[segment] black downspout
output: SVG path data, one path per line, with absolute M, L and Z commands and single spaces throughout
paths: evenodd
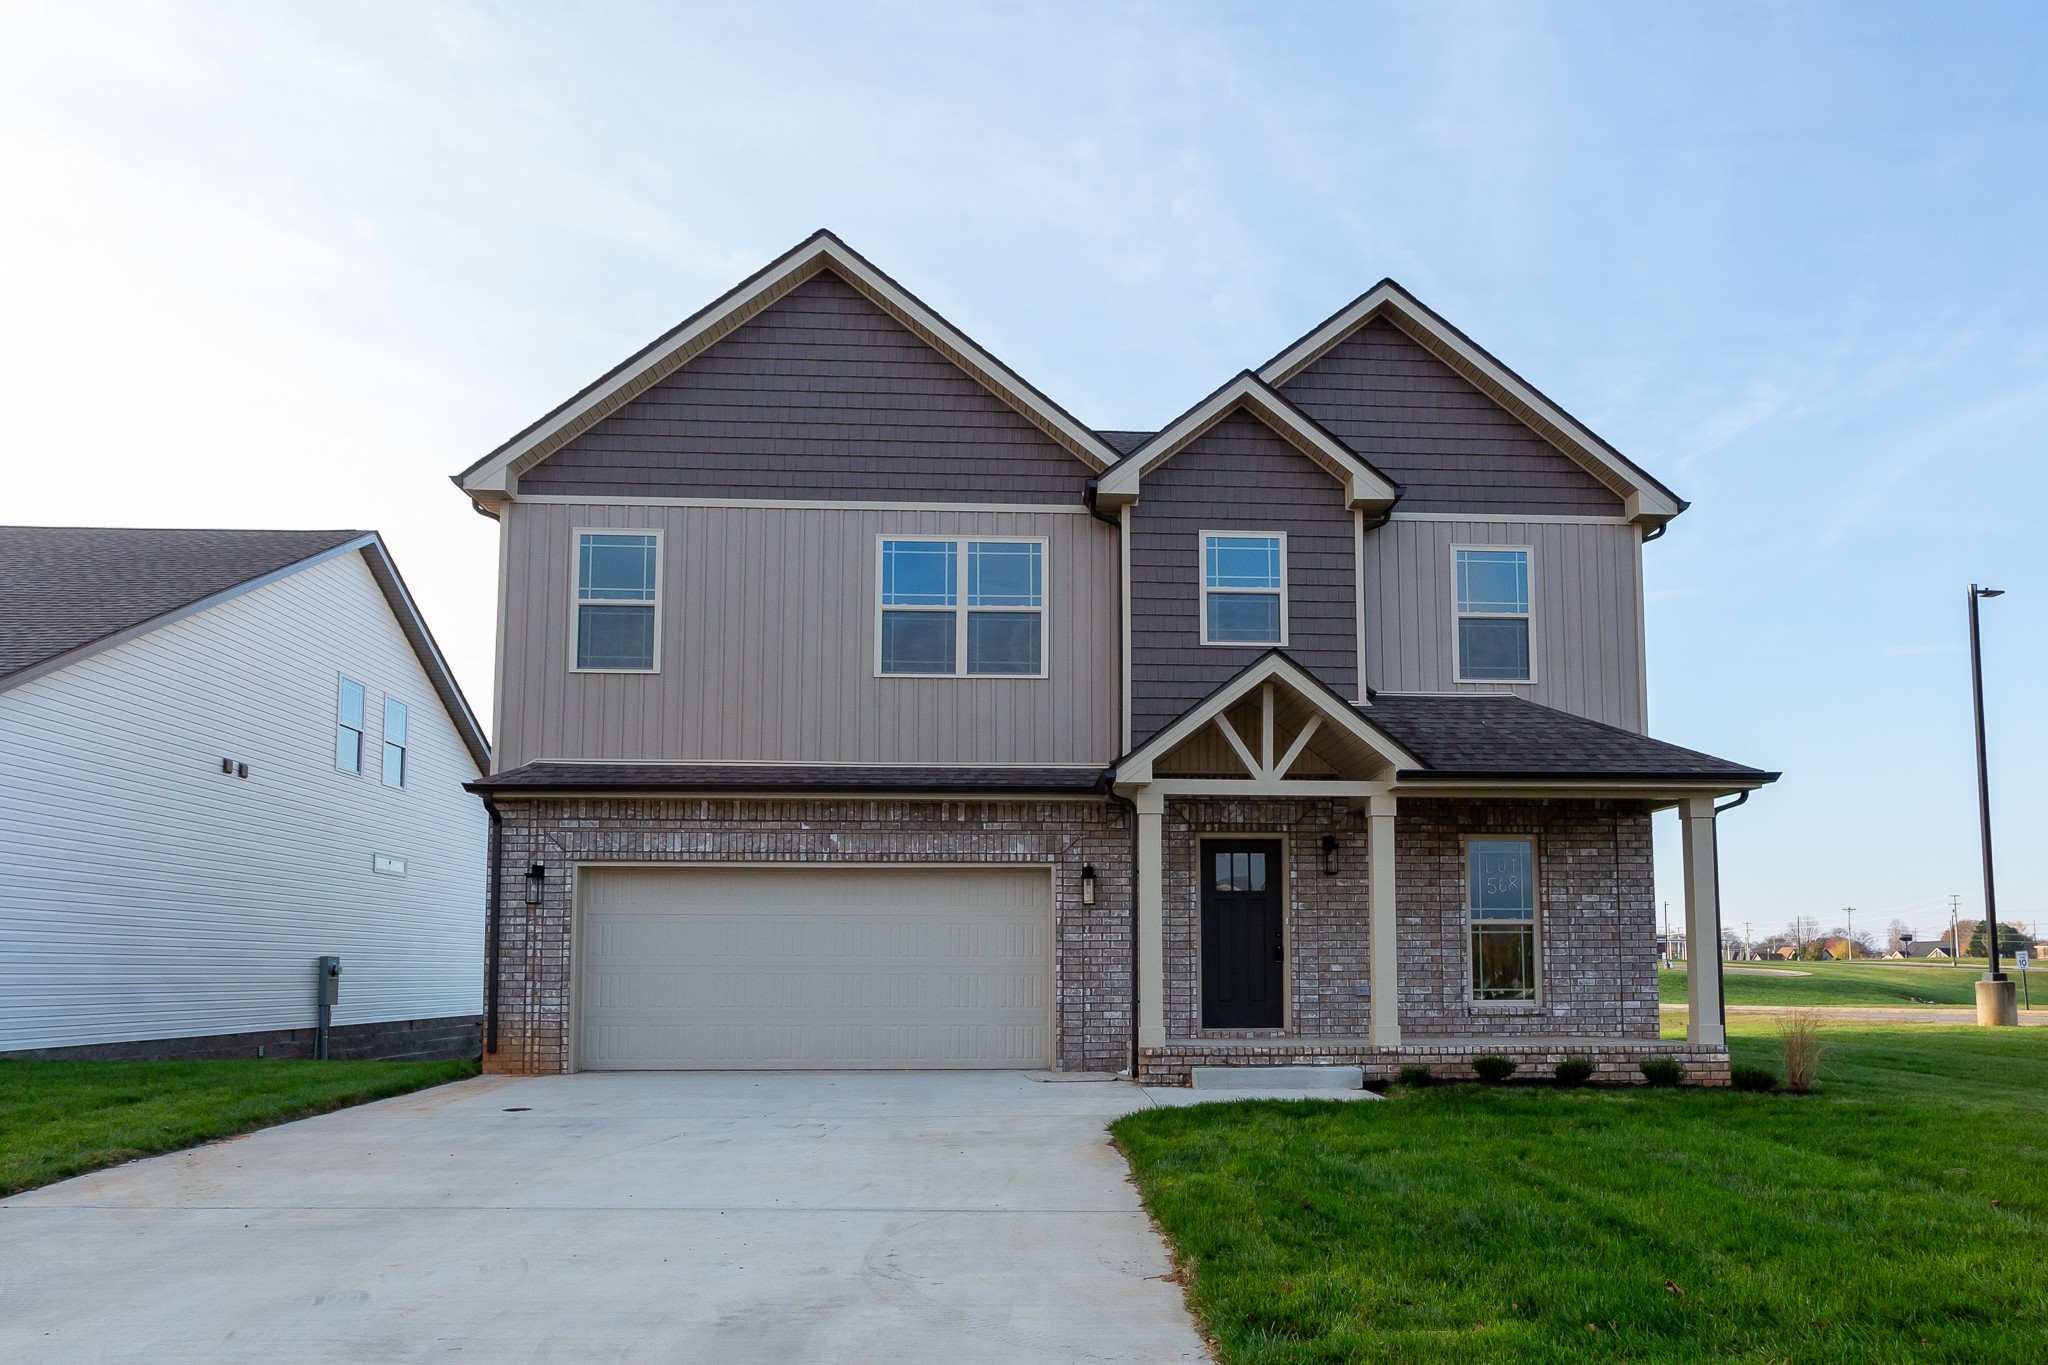
M 494 1055 L 498 1051 L 499 1039 L 499 934 L 503 837 L 502 813 L 489 793 L 482 793 L 490 824 L 488 859 L 489 883 L 487 894 L 486 958 L 486 977 L 484 985 L 485 1020 L 484 1053 Z
M 1717 819 L 1715 861 L 1715 896 L 1718 915 L 1724 908 L 1722 900 L 1719 873 L 1719 844 L 1718 815 L 1742 805 L 1749 799 L 1751 792 L 1746 789 L 1724 805 L 1714 806 Z M 1718 987 L 1717 996 L 1719 1003 L 1721 1029 L 1725 1047 L 1726 1033 L 1725 972 L 1721 951 L 1721 943 L 1716 942 L 1714 956 Z
M 1129 886 L 1130 1022 L 1129 1061 L 1131 1079 L 1135 1083 L 1140 1080 L 1139 1061 L 1139 995 L 1140 981 L 1139 964 L 1138 875 L 1138 812 L 1135 802 L 1119 793 L 1111 786 L 1105 791 L 1108 799 L 1125 807 L 1130 812 Z

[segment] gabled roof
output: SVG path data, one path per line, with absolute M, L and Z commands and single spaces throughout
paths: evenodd
M 1686 502 L 1627 458 L 1393 280 L 1384 279 L 1271 359 L 1256 373 L 1277 390 L 1375 317 L 1386 319 L 1623 498 L 1627 517 L 1652 525 L 1661 524 L 1685 510 Z
M 1343 484 L 1347 506 L 1379 514 L 1391 508 L 1400 490 L 1352 448 L 1300 410 L 1253 372 L 1244 370 L 1134 449 L 1097 481 L 1097 502 L 1114 507 L 1138 501 L 1142 477 L 1239 409 L 1249 412 Z
M 15 687 L 123 642 L 345 553 L 360 552 L 479 769 L 489 771 L 488 743 L 378 534 L 354 530 L 302 531 L 0 526 L 0 692 Z
M 719 299 L 675 327 L 453 478 L 485 512 L 492 511 L 516 493 L 517 476 L 614 412 L 823 270 L 839 276 L 1095 471 L 1114 465 L 1120 452 L 827 230 L 820 230 Z
M 1390 769 L 1421 767 L 1422 761 L 1397 740 L 1375 725 L 1329 685 L 1289 657 L 1281 648 L 1267 650 L 1160 731 L 1112 765 L 1115 782 L 1136 784 L 1153 780 L 1153 764 L 1266 684 L 1280 683 L 1306 704 L 1321 723 L 1365 749 Z

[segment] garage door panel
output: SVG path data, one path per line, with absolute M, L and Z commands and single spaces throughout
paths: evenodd
M 1050 1055 L 1052 925 L 1049 878 L 1039 869 L 691 869 L 586 870 L 580 881 L 579 994 L 581 1063 L 591 1068 L 845 1067 L 990 1067 L 1046 1065 Z

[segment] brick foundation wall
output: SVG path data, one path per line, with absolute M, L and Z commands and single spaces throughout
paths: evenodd
M 605 798 L 502 801 L 504 848 L 499 933 L 499 1046 L 484 1062 L 493 1072 L 550 1073 L 569 1070 L 571 866 L 580 863 L 873 863 L 974 862 L 1047 865 L 1055 867 L 1055 1058 L 1061 1070 L 1118 1071 L 1129 1065 L 1131 848 L 1128 810 L 1108 801 L 1004 800 Z M 536 860 L 549 868 L 539 905 L 526 904 L 524 870 Z M 1097 871 L 1097 904 L 1081 905 L 1080 870 L 1086 864 Z
M 220 1060 L 265 1058 L 311 1058 L 316 1030 L 311 1027 L 2 1052 L 0 1057 L 9 1060 Z M 481 1015 L 351 1024 L 329 1028 L 329 1055 L 332 1060 L 428 1061 L 479 1057 L 482 1045 Z
M 1503 1042 L 1459 1043 L 1418 1041 L 1391 1048 L 1376 1048 L 1358 1041 L 1288 1044 L 1210 1040 L 1142 1051 L 1139 1078 L 1146 1085 L 1186 1086 L 1194 1067 L 1227 1066 L 1360 1066 L 1368 1083 L 1392 1081 L 1404 1066 L 1425 1065 L 1439 1080 L 1476 1080 L 1470 1061 L 1483 1053 L 1510 1056 L 1519 1063 L 1516 1080 L 1539 1081 L 1551 1079 L 1559 1062 L 1573 1056 L 1594 1062 L 1593 1083 L 1607 1085 L 1646 1084 L 1639 1063 L 1650 1056 L 1670 1057 L 1683 1067 L 1685 1086 L 1729 1086 L 1730 1057 L 1726 1049 L 1671 1042 L 1612 1039 L 1553 1041 L 1526 1039 Z

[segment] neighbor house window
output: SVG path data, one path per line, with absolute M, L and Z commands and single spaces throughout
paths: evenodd
M 1256 534 L 1225 532 L 1202 533 L 1202 643 L 1206 645 L 1279 645 L 1285 643 L 1285 537 L 1282 533 Z
M 362 772 L 365 707 L 365 690 L 362 684 L 344 677 L 339 680 L 336 735 L 336 767 L 347 772 L 358 773 Z
M 1536 1000 L 1535 861 L 1533 840 L 1518 838 L 1471 839 L 1467 847 L 1467 874 L 1473 999 L 1480 1001 L 1531 1001 Z
M 659 580 L 659 536 L 651 533 L 578 532 L 574 656 L 578 671 L 655 672 L 658 634 Z
M 405 783 L 408 736 L 408 707 L 402 702 L 387 696 L 384 705 L 382 780 L 387 786 L 403 787 Z
M 1033 540 L 928 540 L 886 539 L 881 542 L 878 671 L 890 675 L 965 676 L 1042 676 L 1044 671 L 1044 542 Z
M 1531 682 L 1529 552 L 1525 549 L 1456 549 L 1456 567 L 1458 680 Z

